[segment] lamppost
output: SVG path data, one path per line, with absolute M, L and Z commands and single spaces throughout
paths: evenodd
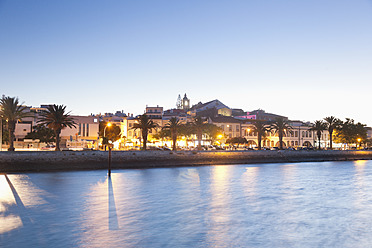
M 361 143 L 361 138 L 358 138 L 357 140 L 358 142 L 359 148 L 360 150 L 361 145 L 360 141 Z
M 105 132 L 107 127 L 111 127 L 113 125 L 109 122 L 108 122 L 105 127 L 104 129 L 103 138 L 104 140 L 106 136 L 105 137 Z M 106 143 L 105 145 L 105 152 L 106 150 Z

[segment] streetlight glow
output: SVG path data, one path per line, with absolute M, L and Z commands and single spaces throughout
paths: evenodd
M 112 125 L 109 121 L 106 125 L 105 129 L 104 127 L 104 132 L 103 137 L 105 137 L 105 134 L 106 128 L 111 126 Z

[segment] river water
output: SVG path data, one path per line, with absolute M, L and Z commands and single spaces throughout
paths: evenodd
M 263 247 L 372 247 L 372 161 L 348 161 L 340 162 L 239 165 L 149 169 L 137 170 L 114 170 L 110 179 L 105 171 L 38 173 L 0 175 L 0 247 Z

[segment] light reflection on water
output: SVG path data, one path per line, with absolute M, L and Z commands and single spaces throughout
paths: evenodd
M 111 178 L 106 177 L 106 171 L 42 173 L 0 175 L 0 247 L 202 247 L 371 247 L 372 240 L 372 161 L 356 161 L 354 162 L 343 162 L 243 165 L 172 168 L 137 170 L 119 170 L 113 172 Z

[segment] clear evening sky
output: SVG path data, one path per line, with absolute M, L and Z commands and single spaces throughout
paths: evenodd
M 348 117 L 372 126 L 372 0 L 197 0 L 75 1 L 0 0 L 0 93 L 9 96 L 17 96 L 28 105 L 37 106 L 50 103 L 63 104 L 74 114 L 85 115 L 123 110 L 127 113 L 142 114 L 146 105 L 160 105 L 167 109 L 175 106 L 178 94 L 187 93 L 192 104 L 218 99 L 230 107 L 243 109 L 247 111 L 260 108 L 268 112 L 284 115 L 291 119 L 312 121 L 332 115 L 342 119 Z

